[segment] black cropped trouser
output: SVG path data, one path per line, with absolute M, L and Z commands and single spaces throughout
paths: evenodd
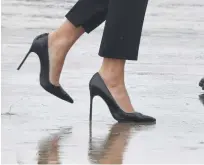
M 106 20 L 104 30 L 100 47 L 99 52 L 99 56 L 107 58 L 112 58 L 130 60 L 138 60 L 138 55 L 139 47 L 143 24 L 144 19 L 147 6 L 148 0 L 78 0 L 78 1 L 69 12 L 65 15 L 68 20 L 76 27 L 81 26 L 85 29 L 85 32 L 89 33 L 97 27 Z

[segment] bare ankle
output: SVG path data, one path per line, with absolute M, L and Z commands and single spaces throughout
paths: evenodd
M 99 71 L 99 73 L 106 83 L 107 83 L 112 86 L 124 85 L 124 70 L 125 60 L 114 59 L 104 58 L 103 63 Z
M 100 75 L 103 79 L 106 85 L 112 88 L 112 87 L 116 87 L 119 86 L 124 85 L 124 78 L 121 73 L 121 75 L 114 74 L 114 72 L 110 72 L 109 70 L 100 70 L 99 73 Z
M 65 47 L 69 45 L 71 45 L 71 40 L 65 37 L 58 35 L 56 31 L 53 32 L 52 31 L 49 35 L 48 44 L 49 47 L 55 46 L 54 47 L 60 46 L 58 47 L 63 47 L 63 46 Z
M 67 21 L 64 22 L 58 29 L 54 31 L 49 34 L 51 39 L 52 41 L 53 39 L 53 42 L 60 40 L 68 44 L 69 45 L 70 45 L 74 44 L 79 37 L 84 33 L 84 29 L 81 27 L 75 27 L 72 23 L 67 20 Z

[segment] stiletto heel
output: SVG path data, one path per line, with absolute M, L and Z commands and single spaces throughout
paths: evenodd
M 89 83 L 89 87 L 91 95 L 91 99 L 90 104 L 91 105 L 90 110 L 90 114 L 92 114 L 92 111 L 93 97 L 97 95 L 101 97 L 106 103 L 109 108 L 110 112 L 114 119 L 118 121 L 119 122 L 155 122 L 156 120 L 155 118 L 148 116 L 141 114 L 143 113 L 136 112 L 132 113 L 128 113 L 122 110 L 116 102 L 112 96 L 110 92 L 106 86 L 105 83 L 99 73 L 95 73 Z
M 73 103 L 73 99 L 70 97 L 68 93 L 64 91 L 64 89 L 60 86 L 56 86 L 51 83 L 49 79 L 49 63 L 48 44 L 48 33 L 44 33 L 44 34 L 39 35 L 34 39 L 30 49 L 20 64 L 17 69 L 18 70 L 20 69 L 31 52 L 33 52 L 37 54 L 39 58 L 40 62 L 40 85 L 48 92 L 59 98 L 68 102 Z
M 30 49 L 20 64 L 17 69 L 17 70 L 21 70 L 20 69 L 29 55 L 31 53 L 31 49 Z
M 94 89 L 90 86 L 92 85 L 89 86 L 90 94 L 90 108 L 89 121 L 92 121 L 92 114 L 93 104 L 93 100 L 96 94 L 95 95 L 94 90 L 91 89 Z
M 92 110 L 93 100 L 93 96 L 90 96 L 90 108 L 89 121 L 92 121 Z

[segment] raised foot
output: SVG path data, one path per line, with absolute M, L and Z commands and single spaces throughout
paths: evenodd
M 71 103 L 74 103 L 73 99 L 72 99 L 66 91 L 60 86 L 56 86 L 51 84 L 52 83 L 48 83 L 44 85 L 42 83 L 41 85 L 46 91 L 63 100 Z

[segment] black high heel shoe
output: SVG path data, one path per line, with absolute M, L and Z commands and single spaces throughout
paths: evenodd
M 106 86 L 102 78 L 99 73 L 96 73 L 92 78 L 89 83 L 90 95 L 90 114 L 89 119 L 91 122 L 92 118 L 92 109 L 93 99 L 95 96 L 99 96 L 105 101 L 109 108 L 111 115 L 112 113 L 113 118 L 119 122 L 155 122 L 156 120 L 155 118 L 148 116 L 142 114 L 138 112 L 130 113 L 128 113 L 122 110 L 116 102 L 112 96 L 110 92 Z
M 48 92 L 54 95 L 59 98 L 68 102 L 73 103 L 73 99 L 67 94 L 61 86 L 56 86 L 50 83 L 49 76 L 49 64 L 48 45 L 48 33 L 44 33 L 44 34 L 39 35 L 34 39 L 29 51 L 28 52 L 17 69 L 18 71 L 24 63 L 30 53 L 33 52 L 37 54 L 39 58 L 40 62 L 40 85 Z
M 202 78 L 199 83 L 199 86 L 203 88 L 201 89 L 204 90 L 204 78 Z

